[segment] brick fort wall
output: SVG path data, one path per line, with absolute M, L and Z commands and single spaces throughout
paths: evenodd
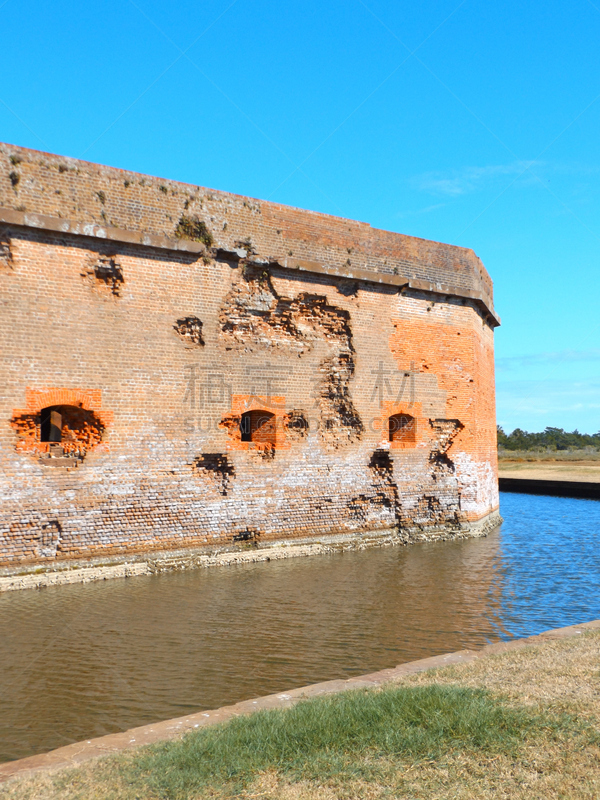
M 496 517 L 498 505 L 493 350 L 494 313 L 490 278 L 473 251 L 373 229 L 369 225 L 7 145 L 0 145 L 0 267 L 3 386 L 0 410 L 0 567 L 6 572 L 37 566 L 189 548 L 239 548 L 393 529 L 401 541 L 464 535 Z

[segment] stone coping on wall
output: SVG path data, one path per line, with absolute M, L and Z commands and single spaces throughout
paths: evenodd
M 214 710 L 204 711 L 147 725 L 65 746 L 46 753 L 32 756 L 0 765 L 0 783 L 14 779 L 76 767 L 84 762 L 116 754 L 150 744 L 176 739 L 188 732 L 204 727 L 225 722 L 235 717 L 251 714 L 256 711 L 287 708 L 302 700 L 357 689 L 373 688 L 398 681 L 409 675 L 458 664 L 463 664 L 510 651 L 558 640 L 576 637 L 587 631 L 600 629 L 600 619 L 576 625 L 549 630 L 535 636 L 487 645 L 479 650 L 463 650 L 409 662 L 373 673 L 346 679 L 331 680 L 254 699 L 250 699 Z
M 70 235 L 95 238 L 125 244 L 203 255 L 208 255 L 236 260 L 249 258 L 252 262 L 291 270 L 392 286 L 403 289 L 470 300 L 480 309 L 493 328 L 500 325 L 500 319 L 482 292 L 439 282 L 435 282 L 386 273 L 380 273 L 355 267 L 334 266 L 288 256 L 275 260 L 248 253 L 245 249 L 224 250 L 217 248 L 208 248 L 203 243 L 181 238 L 173 238 L 141 231 L 134 231 L 91 223 L 86 223 L 29 212 L 0 207 L 0 223 Z
M 40 589 L 52 586 L 87 583 L 118 578 L 125 578 L 216 566 L 231 566 L 243 564 L 275 561 L 288 558 L 330 554 L 367 548 L 485 536 L 503 521 L 496 509 L 480 520 L 462 523 L 460 527 L 451 529 L 436 527 L 425 529 L 405 529 L 401 534 L 395 529 L 361 531 L 295 540 L 280 540 L 264 543 L 257 546 L 243 544 L 215 549 L 210 546 L 108 557 L 72 562 L 54 562 L 45 566 L 38 564 L 5 567 L 0 570 L 0 593 L 28 589 Z
M 184 218 L 204 224 L 206 237 L 219 248 L 231 251 L 248 247 L 253 252 L 281 262 L 288 255 L 338 268 L 359 268 L 376 275 L 381 273 L 452 285 L 464 291 L 480 292 L 489 310 L 493 313 L 493 286 L 486 269 L 472 249 L 376 228 L 368 223 L 174 180 L 108 166 L 0 142 L 0 206 L 17 211 L 74 221 L 79 225 L 111 226 L 137 235 L 140 230 L 159 237 L 190 239 L 180 227 Z

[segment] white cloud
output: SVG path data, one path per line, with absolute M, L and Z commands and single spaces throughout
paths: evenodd
M 444 207 L 446 206 L 446 203 L 437 203 L 417 210 L 404 212 L 398 212 L 397 216 L 400 218 L 404 218 L 417 215 L 426 214 Z
M 410 181 L 411 185 L 418 190 L 438 195 L 444 195 L 454 197 L 477 191 L 505 176 L 514 176 L 523 184 L 539 183 L 537 177 L 528 171 L 530 167 L 542 167 L 544 162 L 528 161 L 516 161 L 509 164 L 478 167 L 473 166 L 451 171 L 447 173 L 439 172 L 429 172 L 413 177 Z
M 570 350 L 560 351 L 509 357 L 501 357 L 496 359 L 496 366 L 497 372 L 514 372 L 523 369 L 527 369 L 540 366 L 550 366 L 555 367 L 562 364 L 570 364 L 574 362 L 596 362 L 600 361 L 600 349 L 590 349 L 582 351 Z

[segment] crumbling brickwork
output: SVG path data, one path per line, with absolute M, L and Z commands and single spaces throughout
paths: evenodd
M 381 231 L 360 223 L 0 144 L 0 281 L 4 303 L 1 323 L 4 394 L 0 402 L 0 567 L 3 571 L 188 548 L 242 548 L 391 529 L 402 542 L 461 535 L 495 517 L 498 508 L 492 331 L 496 323 L 490 278 L 472 251 Z

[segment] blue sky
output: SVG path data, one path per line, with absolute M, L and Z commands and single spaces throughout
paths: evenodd
M 474 248 L 494 278 L 496 306 L 504 324 L 496 333 L 498 420 L 506 429 L 542 430 L 547 424 L 591 433 L 600 430 L 600 315 L 598 311 L 600 223 L 600 67 L 600 0 L 545 0 L 392 2 L 384 0 L 208 0 L 204 1 L 127 0 L 83 3 L 0 0 L 1 29 L 0 140 L 365 221 L 378 227 Z

